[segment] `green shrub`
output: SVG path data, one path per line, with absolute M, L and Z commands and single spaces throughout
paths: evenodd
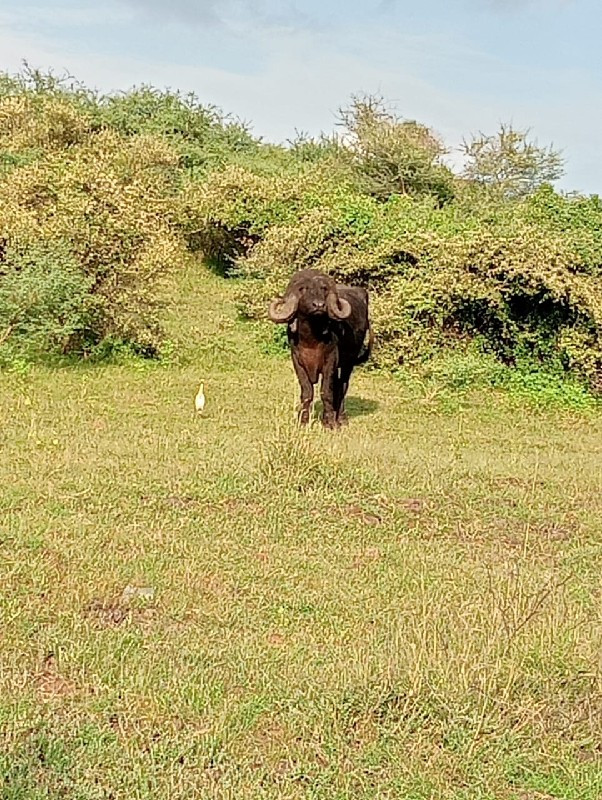
M 502 124 L 495 135 L 480 135 L 463 142 L 463 149 L 466 160 L 463 174 L 469 181 L 473 181 L 504 197 L 516 197 L 527 196 L 543 184 L 556 180 L 563 175 L 564 162 L 561 154 L 552 147 L 543 147 L 529 139 L 529 131 L 515 129 L 512 125 Z
M 76 339 L 80 344 L 86 340 L 92 323 L 94 311 L 90 293 L 91 279 L 85 277 L 66 247 L 45 248 L 41 246 L 33 246 L 19 252 L 11 248 L 7 249 L 3 258 L 0 275 L 0 362 L 9 362 L 15 359 L 29 359 L 51 354 L 63 354 L 69 350 Z
M 259 143 L 241 122 L 228 118 L 214 106 L 202 105 L 193 93 L 184 94 L 170 91 L 160 91 L 150 86 L 143 86 L 125 92 L 100 98 L 96 114 L 96 125 L 114 130 L 126 136 L 133 136 L 144 134 L 166 138 L 178 153 L 183 168 L 202 175 L 211 169 L 224 165 L 239 155 L 254 154 L 259 148 Z
M 345 190 L 340 184 L 338 173 L 332 171 L 328 164 L 308 164 L 274 175 L 259 174 L 239 165 L 231 165 L 210 175 L 205 183 L 189 182 L 182 193 L 181 224 L 191 246 L 222 265 L 227 272 L 273 229 L 279 225 L 294 224 L 307 213 L 330 205 L 337 194 Z
M 104 353 L 115 347 L 152 354 L 161 346 L 160 310 L 162 277 L 182 263 L 188 250 L 199 250 L 221 273 L 240 276 L 239 309 L 249 319 L 265 319 L 267 301 L 282 290 L 293 271 L 310 266 L 369 289 L 377 341 L 374 364 L 389 369 L 424 363 L 447 351 L 462 353 L 471 341 L 505 364 L 540 364 L 555 374 L 559 369 L 602 389 L 602 204 L 599 198 L 563 197 L 542 181 L 555 176 L 561 163 L 554 151 L 533 147 L 522 134 L 475 143 L 472 179 L 457 180 L 443 163 L 444 146 L 429 128 L 391 113 L 378 98 L 355 98 L 341 116 L 341 136 L 298 137 L 286 147 L 262 144 L 243 125 L 193 97 L 144 86 L 119 95 L 100 96 L 72 81 L 26 68 L 20 76 L 0 75 L 0 288 L 4 345 L 32 355 L 45 352 Z M 487 177 L 500 159 L 511 166 L 514 189 L 493 191 Z M 20 308 L 18 325 L 10 322 Z
M 363 190 L 381 200 L 385 200 L 395 194 L 432 195 L 442 204 L 452 200 L 454 193 L 454 176 L 441 160 L 446 151 L 441 141 L 428 127 L 412 120 L 403 120 L 386 107 L 381 97 L 368 96 L 354 96 L 349 107 L 340 112 L 344 135 Z
M 602 285 L 597 277 L 602 261 L 602 214 L 597 200 L 562 198 L 546 188 L 525 201 L 486 208 L 449 205 L 441 209 L 434 200 L 396 197 L 383 204 L 348 189 L 323 195 L 321 207 L 297 207 L 293 220 L 284 218 L 255 229 L 257 237 L 238 258 L 238 272 L 248 279 L 241 287 L 239 301 L 242 313 L 251 318 L 264 318 L 268 298 L 281 292 L 289 276 L 298 268 L 313 267 L 325 270 L 342 280 L 363 285 L 372 290 L 372 312 L 377 334 L 376 363 L 386 368 L 425 361 L 440 350 L 480 336 L 488 350 L 509 365 L 524 357 L 543 364 L 557 364 L 595 385 L 602 366 Z M 238 207 L 245 205 L 244 186 L 233 192 Z
M 16 252 L 30 252 L 38 246 L 50 252 L 67 247 L 70 263 L 76 263 L 93 296 L 95 313 L 85 343 L 97 343 L 107 338 L 131 343 L 145 352 L 156 352 L 161 340 L 158 310 L 161 277 L 184 257 L 185 245 L 175 223 L 178 200 L 178 155 L 164 139 L 142 135 L 127 138 L 111 130 L 93 131 L 86 116 L 77 113 L 60 98 L 13 96 L 0 97 L 0 152 L 6 157 L 16 157 L 9 169 L 0 174 L 0 237 Z M 76 350 L 84 341 L 72 336 L 68 346 Z M 30 157 L 18 159 L 24 152 Z

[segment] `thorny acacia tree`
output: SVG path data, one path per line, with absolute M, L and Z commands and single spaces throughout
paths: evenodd
M 510 124 L 501 124 L 499 130 L 493 135 L 480 134 L 463 143 L 461 149 L 467 159 L 463 175 L 467 179 L 496 190 L 508 198 L 524 196 L 532 193 L 544 183 L 550 183 L 558 179 L 563 175 L 564 161 L 560 152 L 555 150 L 552 146 L 544 147 L 529 139 L 529 130 L 517 130 Z
M 355 165 L 363 190 L 382 201 L 395 194 L 434 195 L 442 204 L 453 197 L 453 174 L 443 163 L 442 159 L 446 151 L 442 143 L 431 129 L 415 121 L 404 120 L 387 108 L 382 98 L 373 95 L 353 96 L 349 107 L 339 110 L 339 123 L 343 129 L 343 140 L 352 153 Z

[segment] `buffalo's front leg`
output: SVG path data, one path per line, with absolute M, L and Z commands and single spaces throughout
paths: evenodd
M 321 388 L 321 397 L 323 405 L 322 424 L 328 428 L 333 428 L 337 427 L 337 416 L 335 407 L 336 397 L 337 365 L 335 356 L 331 356 L 324 365 Z
M 314 395 L 314 386 L 310 380 L 304 368 L 299 362 L 297 357 L 293 352 L 293 363 L 296 374 L 299 381 L 301 392 L 301 407 L 299 413 L 299 420 L 300 424 L 305 425 L 309 422 Z

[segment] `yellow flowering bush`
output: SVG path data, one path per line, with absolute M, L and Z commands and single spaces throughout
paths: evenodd
M 0 237 L 17 260 L 31 253 L 65 251 L 89 288 L 85 329 L 75 332 L 61 343 L 63 351 L 92 346 L 107 339 L 131 343 L 143 351 L 153 352 L 161 341 L 157 309 L 158 283 L 168 270 L 174 268 L 185 253 L 185 244 L 174 222 L 177 199 L 177 154 L 165 139 L 144 135 L 126 138 L 113 130 L 93 130 L 88 118 L 61 100 L 9 96 L 0 99 L 0 152 L 15 159 L 0 177 Z M 22 328 L 13 323 L 10 336 L 18 336 Z M 10 338 L 5 328 L 5 345 Z

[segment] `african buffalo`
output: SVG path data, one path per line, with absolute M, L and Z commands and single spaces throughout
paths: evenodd
M 314 386 L 322 375 L 321 394 L 323 405 L 322 423 L 325 427 L 335 428 L 346 421 L 344 402 L 353 368 L 369 359 L 373 342 L 373 335 L 368 315 L 368 292 L 362 288 L 338 284 L 330 277 L 316 270 L 306 269 L 298 272 L 292 277 L 283 297 L 274 299 L 269 306 L 268 316 L 274 323 L 287 323 L 287 332 L 294 366 L 301 388 L 300 423 L 308 424 L 314 393 Z M 369 341 L 365 345 L 366 334 Z

